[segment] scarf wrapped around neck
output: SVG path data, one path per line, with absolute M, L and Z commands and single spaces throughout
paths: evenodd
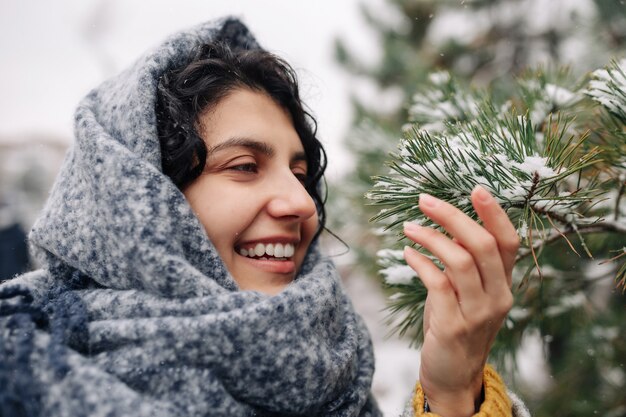
M 79 105 L 75 119 L 76 142 L 69 152 L 49 199 L 30 236 L 31 246 L 44 268 L 0 285 L 0 414 L 4 416 L 194 416 L 376 416 L 380 414 L 370 392 L 374 361 L 368 333 L 343 291 L 335 267 L 312 245 L 296 280 L 275 297 L 249 291 L 239 291 L 180 190 L 161 172 L 155 110 L 157 84 L 163 72 L 185 64 L 197 46 L 205 42 L 219 40 L 244 48 L 260 48 L 246 27 L 235 18 L 207 23 L 175 35 L 139 60 L 134 66 L 92 91 Z

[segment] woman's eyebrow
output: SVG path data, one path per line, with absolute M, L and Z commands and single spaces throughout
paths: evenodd
M 246 137 L 232 137 L 207 149 L 207 157 L 221 150 L 233 147 L 245 147 L 261 153 L 269 157 L 274 156 L 275 152 L 273 147 L 264 142 L 254 139 Z M 306 153 L 304 151 L 295 153 L 291 160 L 293 162 L 307 161 Z
M 245 147 L 264 154 L 270 157 L 274 155 L 275 153 L 274 149 L 269 145 L 261 141 L 249 138 L 243 137 L 234 137 L 228 139 L 213 146 L 207 149 L 207 156 L 219 151 L 225 149 L 233 147 Z
M 304 161 L 302 162 L 307 162 L 307 160 L 305 152 L 298 152 L 291 158 L 292 163 L 295 162 L 299 162 Z

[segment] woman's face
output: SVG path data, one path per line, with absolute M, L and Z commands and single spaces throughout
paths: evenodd
M 270 294 L 276 294 L 295 278 L 317 229 L 318 221 L 315 203 L 304 187 L 303 182 L 307 172 L 307 165 L 303 147 L 288 113 L 266 94 L 242 88 L 232 92 L 199 118 L 199 131 L 207 145 L 208 153 L 204 172 L 184 190 L 184 194 L 203 225 L 230 273 L 242 290 L 255 290 Z

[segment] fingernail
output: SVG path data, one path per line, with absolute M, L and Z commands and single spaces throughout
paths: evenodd
M 404 222 L 403 225 L 405 231 L 410 231 L 415 232 L 419 231 L 419 230 L 421 226 L 417 225 L 416 223 L 410 222 Z
M 438 200 L 434 197 L 430 195 L 425 193 L 421 193 L 419 197 L 419 204 L 427 208 L 433 208 L 437 206 L 438 202 Z
M 491 200 L 491 196 L 482 186 L 478 185 L 474 188 L 474 190 L 475 194 L 479 201 L 485 203 Z

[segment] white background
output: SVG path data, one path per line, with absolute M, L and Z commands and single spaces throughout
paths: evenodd
M 304 100 L 318 118 L 320 137 L 330 155 L 328 176 L 331 180 L 346 170 L 348 157 L 339 144 L 351 120 L 348 91 L 353 80 L 333 62 L 333 38 L 340 36 L 369 61 L 378 53 L 375 36 L 367 29 L 358 12 L 357 0 L 318 0 L 314 1 L 260 0 L 187 0 L 183 1 L 161 0 L 49 0 L 0 0 L 0 142 L 13 141 L 28 135 L 61 137 L 69 143 L 72 139 L 72 119 L 75 105 L 89 90 L 127 66 L 147 49 L 158 44 L 171 33 L 201 22 L 226 15 L 234 15 L 243 19 L 264 47 L 286 59 L 299 73 Z

